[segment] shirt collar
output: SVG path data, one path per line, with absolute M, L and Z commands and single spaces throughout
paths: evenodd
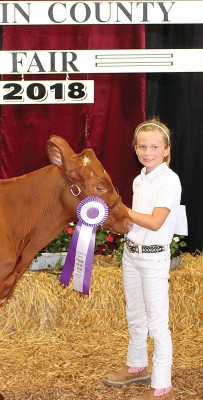
M 166 163 L 167 162 L 164 162 L 161 164 L 153 170 L 150 173 L 146 174 L 146 167 L 142 168 L 141 173 L 141 178 L 144 179 L 153 179 L 157 177 L 161 174 L 166 170 L 168 169 L 168 167 Z

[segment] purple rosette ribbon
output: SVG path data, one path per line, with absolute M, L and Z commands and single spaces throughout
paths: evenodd
M 102 225 L 107 218 L 109 210 L 107 204 L 102 199 L 95 197 L 87 197 L 78 204 L 77 211 L 77 216 L 79 221 L 75 229 L 70 243 L 68 252 L 60 278 L 60 282 L 65 285 L 68 285 L 73 273 L 73 288 L 84 294 L 89 294 L 89 290 L 90 284 L 95 244 L 96 230 L 97 226 Z

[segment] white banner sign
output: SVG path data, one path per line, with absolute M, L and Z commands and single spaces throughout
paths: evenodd
M 131 49 L 127 50 L 67 50 L 47 51 L 43 50 L 25 51 L 0 51 L 0 74 L 51 74 L 55 73 L 59 74 L 86 73 L 140 73 L 163 72 L 203 72 L 203 49 L 156 49 L 134 50 Z
M 180 0 L 178 1 L 54 1 L 21 1 L 17 2 L 9 1 L 0 2 L 0 24 L 5 25 L 35 25 L 64 24 L 68 25 L 77 24 L 166 24 L 174 24 L 203 23 L 203 1 L 184 1 Z
M 94 81 L 90 80 L 80 81 L 74 81 L 70 80 L 62 81 L 26 81 L 17 81 L 13 82 L 7 81 L 0 81 L 0 104 L 57 104 L 90 103 L 94 103 Z

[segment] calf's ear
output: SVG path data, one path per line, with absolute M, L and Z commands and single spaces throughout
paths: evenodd
M 58 136 L 55 135 L 50 137 L 48 141 L 46 143 L 46 151 L 50 162 L 58 167 L 63 168 L 65 168 L 65 161 L 66 159 L 70 159 L 75 153 L 69 145 L 66 140 Z

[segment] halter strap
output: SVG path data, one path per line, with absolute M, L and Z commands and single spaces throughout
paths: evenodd
M 121 200 L 121 196 L 119 195 L 117 199 L 112 205 L 108 207 L 109 209 L 110 212 L 114 207 L 118 206 L 117 205 Z
M 83 197 L 81 189 L 75 182 L 75 184 L 73 183 L 72 182 L 63 171 L 60 170 L 61 174 L 64 178 L 67 183 L 68 183 L 70 190 L 71 194 L 75 197 L 81 196 L 82 199 L 84 199 L 84 195 Z M 110 211 L 117 206 L 117 204 L 121 201 L 121 197 L 118 193 L 118 197 L 114 203 L 110 206 L 108 206 L 109 211 Z

